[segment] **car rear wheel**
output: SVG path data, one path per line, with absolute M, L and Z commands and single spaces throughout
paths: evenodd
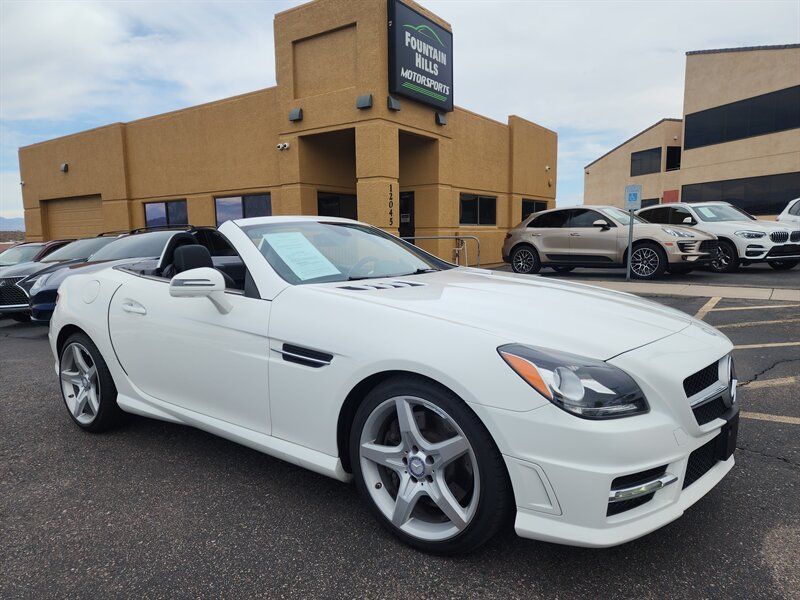
M 634 247 L 631 257 L 631 272 L 634 278 L 648 280 L 657 278 L 664 274 L 667 267 L 667 257 L 665 252 L 659 245 L 649 242 L 644 242 Z
M 453 554 L 467 552 L 481 545 L 493 536 L 508 518 L 513 507 L 513 498 L 503 460 L 488 432 L 479 420 L 460 399 L 450 392 L 422 378 L 408 376 L 389 379 L 371 391 L 356 413 L 350 439 L 350 457 L 357 488 L 381 524 L 404 542 L 422 551 L 440 554 Z
M 736 271 L 740 267 L 740 262 L 737 250 L 734 244 L 726 240 L 720 240 L 718 251 L 715 257 L 710 263 L 710 269 L 715 272 L 722 273 L 728 273 Z
M 534 274 L 539 272 L 541 268 L 541 263 L 537 250 L 531 246 L 527 245 L 521 245 L 514 249 L 511 256 L 511 263 L 513 271 L 517 273 L 528 274 Z
M 72 420 L 81 428 L 90 432 L 101 432 L 117 424 L 124 414 L 119 408 L 116 401 L 117 391 L 110 373 L 99 351 L 89 337 L 82 333 L 76 333 L 69 337 L 62 347 L 59 360 L 59 371 L 62 397 Z
M 774 261 L 768 261 L 768 263 L 773 269 L 778 270 L 789 270 L 795 267 L 800 261 L 794 260 L 776 260 Z

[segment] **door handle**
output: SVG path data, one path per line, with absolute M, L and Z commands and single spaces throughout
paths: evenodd
M 575 232 L 568 234 L 572 237 L 579 237 L 580 235 L 580 233 Z
M 533 237 L 539 237 L 543 234 L 539 233 L 531 233 L 529 234 Z
M 147 311 L 144 306 L 132 301 L 127 301 L 122 303 L 122 309 L 126 312 L 136 314 L 146 315 Z

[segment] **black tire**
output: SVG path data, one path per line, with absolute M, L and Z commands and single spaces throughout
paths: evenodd
M 514 248 L 510 256 L 512 268 L 515 273 L 530 274 L 538 273 L 541 269 L 541 261 L 537 250 L 532 246 L 528 244 L 522 244 Z
M 774 269 L 780 271 L 793 269 L 797 264 L 800 264 L 800 261 L 796 260 L 775 260 L 773 261 L 768 261 L 769 266 Z
M 576 268 L 572 266 L 552 266 L 552 269 L 557 273 L 568 273 L 574 270 Z
M 484 544 L 509 522 L 514 513 L 514 498 L 510 482 L 502 456 L 485 426 L 460 398 L 448 390 L 422 377 L 409 375 L 393 377 L 383 382 L 370 391 L 356 412 L 349 441 L 350 460 L 357 489 L 377 519 L 386 529 L 405 543 L 421 551 L 434 554 L 449 555 L 467 553 Z M 367 487 L 361 465 L 360 450 L 361 434 L 369 417 L 375 409 L 387 401 L 398 396 L 413 396 L 434 404 L 456 422 L 471 446 L 477 465 L 479 476 L 479 495 L 474 515 L 463 530 L 451 537 L 440 541 L 432 541 L 413 536 L 398 528 L 381 512 Z
M 662 247 L 657 243 L 645 241 L 634 245 L 633 249 L 631 269 L 631 277 L 642 280 L 652 280 L 661 277 L 667 269 L 668 261 L 666 253 Z M 643 253 L 648 260 L 643 260 L 640 267 L 636 267 L 635 263 Z
M 15 321 L 21 323 L 26 323 L 31 321 L 30 313 L 14 313 L 9 316 Z
M 88 423 L 79 421 L 70 409 L 65 394 L 63 385 L 59 385 L 65 406 L 70 417 L 77 426 L 86 431 L 93 433 L 99 433 L 112 428 L 124 421 L 125 414 L 119 407 L 117 403 L 117 390 L 106 363 L 96 346 L 86 334 L 79 332 L 70 336 L 64 343 L 59 352 L 59 371 L 61 371 L 66 352 L 71 351 L 72 344 L 78 344 L 87 350 L 97 373 L 96 380 L 99 387 L 98 400 L 99 408 L 93 419 Z
M 709 264 L 709 269 L 718 273 L 731 273 L 737 271 L 741 264 L 736 247 L 733 243 L 727 240 L 720 240 L 718 252 L 715 258 Z

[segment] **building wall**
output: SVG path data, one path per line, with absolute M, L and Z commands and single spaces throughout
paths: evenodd
M 795 172 L 800 171 L 800 128 L 691 149 L 682 151 L 680 171 L 664 172 L 662 159 L 662 172 L 638 177 L 630 177 L 630 156 L 632 152 L 656 146 L 663 139 L 671 140 L 676 134 L 679 141 L 683 140 L 683 121 L 662 121 L 656 127 L 648 129 L 589 165 L 585 169 L 584 203 L 621 203 L 624 186 L 631 183 L 643 183 L 643 198 L 659 197 L 671 199 L 675 196 L 673 191 L 690 184 Z M 746 49 L 687 53 L 684 98 L 684 115 L 786 88 L 800 85 L 800 47 L 776 47 L 769 49 Z
M 117 124 L 19 149 L 29 239 L 47 239 L 39 203 L 48 199 L 100 195 L 106 230 L 145 226 L 143 203 L 186 198 L 190 223 L 197 225 L 215 225 L 214 197 L 270 192 L 273 214 L 317 214 L 317 191 L 358 194 L 358 218 L 394 233 L 398 232 L 398 217 L 390 215 L 389 201 L 398 202 L 400 191 L 415 191 L 416 235 L 477 235 L 481 240 L 481 263 L 498 263 L 505 231 L 520 220 L 522 197 L 555 202 L 557 134 L 514 115 L 504 124 L 457 107 L 447 115 L 447 125 L 436 125 L 434 109 L 402 98 L 400 112 L 388 109 L 388 39 L 386 0 L 318 0 L 275 15 L 276 87 L 123 124 Z M 459 225 L 459 198 L 461 191 L 497 196 L 497 225 L 465 228 Z M 453 259 L 453 240 L 418 242 L 446 259 Z M 373 108 L 357 110 L 356 97 L 372 93 Z M 449 30 L 449 24 L 412 2 L 408 2 Z M 289 111 L 301 107 L 304 119 L 290 123 Z M 67 174 L 57 170 L 63 161 L 71 164 Z M 277 144 L 286 142 L 290 148 L 278 152 Z
M 642 184 L 642 199 L 663 198 L 665 191 L 680 189 L 680 171 L 666 171 L 667 146 L 682 146 L 682 121 L 677 119 L 665 119 L 632 138 L 585 168 L 584 183 L 584 204 L 606 204 L 622 206 L 625 186 L 629 184 Z M 631 153 L 649 149 L 659 147 L 662 151 L 660 172 L 631 177 Z

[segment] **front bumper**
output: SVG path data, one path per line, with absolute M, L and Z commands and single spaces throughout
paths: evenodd
M 0 314 L 10 314 L 25 313 L 30 310 L 30 306 L 26 303 L 27 304 L 18 304 L 0 305 Z
M 43 323 L 49 322 L 55 309 L 57 292 L 56 290 L 48 290 L 39 292 L 32 297 L 30 301 L 30 311 L 32 321 Z
M 719 246 L 717 240 L 677 240 L 679 241 L 662 243 L 662 247 L 666 250 L 669 263 L 673 265 L 680 264 L 690 264 L 697 265 L 711 262 L 716 256 Z
M 708 449 L 715 449 L 724 442 L 732 454 L 739 409 L 726 386 L 728 407 L 725 412 L 701 425 L 693 412 L 682 386 L 683 379 L 728 354 L 732 346 L 724 337 L 705 339 L 699 327 L 693 326 L 690 331 L 679 333 L 639 349 L 621 355 L 609 361 L 634 376 L 648 399 L 650 411 L 645 415 L 605 421 L 594 421 L 577 418 L 550 404 L 522 414 L 481 407 L 475 409 L 490 429 L 504 457 L 514 491 L 517 508 L 515 531 L 522 537 L 585 547 L 605 547 L 620 544 L 642 536 L 674 520 L 722 480 L 734 464 L 733 455 L 713 451 L 713 460 L 708 460 Z M 653 471 L 676 478 L 674 482 L 654 490 L 642 504 L 633 504 L 618 513 L 611 509 L 610 494 L 620 479 Z

